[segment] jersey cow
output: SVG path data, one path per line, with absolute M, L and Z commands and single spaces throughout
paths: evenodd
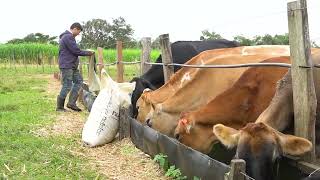
M 237 47 L 238 43 L 234 41 L 230 41 L 221 39 L 223 40 L 194 41 L 178 41 L 171 44 L 171 49 L 173 61 L 175 63 L 183 64 L 189 60 L 193 57 L 206 50 L 222 48 Z M 141 95 L 144 89 L 148 88 L 154 90 L 160 87 L 164 84 L 164 79 L 163 70 L 162 66 L 152 65 L 150 69 L 144 74 L 140 77 L 136 77 L 131 80 L 131 82 L 136 81 L 136 86 L 132 94 L 131 103 L 132 103 L 133 117 L 136 118 L 137 114 L 136 103 L 138 99 Z M 161 54 L 156 60 L 157 64 L 162 62 Z M 174 70 L 175 72 L 181 68 L 175 65 Z
M 236 158 L 240 158 L 246 160 L 246 169 L 248 174 L 257 180 L 266 180 L 273 179 L 274 174 L 273 167 L 275 160 L 283 154 L 296 155 L 300 155 L 310 150 L 312 146 L 311 142 L 305 139 L 291 135 L 288 135 L 281 133 L 293 120 L 293 100 L 291 74 L 289 72 L 284 78 L 279 81 L 276 93 L 270 104 L 258 118 L 255 123 L 249 123 L 244 128 L 237 130 L 227 125 L 218 124 L 213 127 L 213 132 L 220 142 L 228 147 L 237 147 L 236 152 Z M 316 68 L 313 68 L 313 77 L 317 100 L 317 119 L 319 118 L 320 88 L 320 70 Z M 312 50 L 312 59 L 314 64 L 320 64 L 320 54 L 319 50 Z M 316 144 L 319 144 L 319 131 L 316 131 Z M 319 122 L 316 120 L 316 129 L 319 129 Z
M 230 88 L 222 93 L 212 100 L 206 105 L 201 107 L 194 111 L 186 112 L 182 113 L 178 124 L 175 130 L 175 137 L 182 143 L 204 153 L 210 153 L 213 144 L 218 141 L 212 131 L 212 126 L 220 123 L 238 129 L 244 127 L 249 122 L 254 122 L 263 111 L 267 108 L 275 93 L 277 81 L 281 79 L 289 69 L 281 67 L 252 67 L 245 71 L 236 83 Z M 288 56 L 286 57 L 278 57 L 269 59 L 262 62 L 263 63 L 289 63 L 290 61 Z
M 169 88 L 161 88 L 151 93 L 147 92 L 145 97 L 140 98 L 137 104 L 139 108 L 138 120 L 142 122 L 147 121 L 148 125 L 162 133 L 173 137 L 175 127 L 176 128 L 180 113 L 186 111 L 194 110 L 200 106 L 207 104 L 212 99 L 232 86 L 247 68 L 236 68 L 228 69 L 224 68 L 214 69 L 200 68 L 202 69 L 189 70 L 195 73 L 188 73 L 187 69 L 184 74 L 176 73 L 183 78 L 178 78 L 174 75 L 166 85 Z M 289 54 L 289 46 L 252 46 L 248 47 L 240 47 L 216 50 L 212 50 L 205 52 L 212 55 L 203 63 L 213 65 L 255 63 L 270 58 L 280 56 L 285 56 Z M 169 91 L 170 84 L 180 84 L 179 88 Z M 166 97 L 157 102 L 153 102 L 153 97 Z M 190 61 L 199 61 L 202 59 L 200 54 Z M 181 82 L 185 83 L 181 86 Z

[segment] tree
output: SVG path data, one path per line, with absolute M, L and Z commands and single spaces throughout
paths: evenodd
M 241 36 L 239 35 L 234 37 L 234 40 L 238 42 L 239 42 L 240 45 L 244 46 L 261 45 L 289 45 L 289 37 L 287 32 L 286 34 L 282 35 L 276 35 L 274 36 L 267 34 L 263 36 L 256 36 L 253 38 L 251 39 L 243 37 L 245 36 Z
M 210 32 L 207 30 L 203 30 L 202 32 L 202 36 L 200 36 L 200 40 L 210 40 L 223 39 L 221 35 L 215 32 Z
M 234 37 L 234 41 L 237 41 L 240 45 L 241 46 L 249 46 L 253 45 L 253 41 L 249 39 L 244 37 L 244 36 L 239 35 Z
M 120 17 L 116 19 L 113 19 L 112 32 L 111 31 L 112 36 L 111 43 L 116 43 L 117 40 L 119 40 L 123 42 L 125 47 L 135 47 L 137 43 L 132 37 L 134 31 L 129 24 L 126 24 L 125 19 L 122 17 Z
M 283 45 L 289 45 L 289 35 L 290 34 L 286 33 L 283 35 L 275 35 L 273 39 L 274 40 L 274 44 Z
M 273 43 L 273 37 L 271 35 L 267 34 L 263 36 L 255 36 L 253 40 L 254 43 L 252 44 L 257 45 L 272 45 Z
M 112 45 L 107 43 L 110 42 L 111 38 L 111 26 L 106 20 L 98 19 L 93 19 L 88 21 L 83 25 L 83 27 L 82 38 L 80 43 L 81 47 L 89 48 L 96 47 L 109 47 Z
M 54 44 L 54 45 L 58 44 L 56 40 L 57 38 L 57 36 L 53 36 L 51 37 L 48 35 L 47 35 L 40 33 L 33 33 L 29 34 L 25 37 L 22 39 L 13 39 L 7 42 L 10 43 L 16 44 L 19 43 L 35 43 L 50 44 Z
M 109 48 L 115 48 L 116 46 L 116 41 L 120 39 L 123 43 L 124 47 L 127 47 L 136 46 L 137 42 L 130 36 L 132 36 L 134 31 L 133 30 L 129 24 L 126 24 L 125 19 L 121 17 L 118 18 L 114 19 L 113 18 L 112 23 L 108 23 L 106 20 L 100 19 L 93 19 L 84 23 L 83 28 L 83 30 L 82 39 L 80 43 L 81 47 L 86 48 L 94 48 L 98 47 Z

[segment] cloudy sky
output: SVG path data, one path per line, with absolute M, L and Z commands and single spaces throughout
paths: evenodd
M 112 18 L 116 18 L 120 16 L 124 17 L 127 23 L 131 25 L 134 30 L 134 36 L 137 40 L 142 37 L 152 37 L 153 39 L 164 33 L 169 33 L 171 41 L 184 40 L 198 40 L 202 30 L 214 31 L 220 34 L 227 39 L 232 39 L 237 35 L 242 35 L 250 38 L 255 35 L 274 34 L 283 34 L 288 31 L 287 24 L 287 3 L 289 0 L 186 0 L 94 0 L 79 0 L 75 1 L 59 0 L 8 0 L 1 2 L 0 11 L 1 26 L 0 31 L 0 43 L 4 43 L 9 40 L 15 38 L 24 38 L 27 34 L 38 32 L 55 36 L 68 29 L 73 22 L 83 22 L 95 18 L 100 18 L 111 22 Z M 309 26 L 310 38 L 320 44 L 320 0 L 308 0 Z

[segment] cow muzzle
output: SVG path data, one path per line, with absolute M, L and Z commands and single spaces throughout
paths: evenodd
M 152 123 L 151 119 L 147 119 L 146 122 L 147 125 L 151 128 L 152 127 Z

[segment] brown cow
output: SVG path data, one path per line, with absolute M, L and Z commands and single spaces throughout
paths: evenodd
M 177 96 L 177 91 L 184 88 L 187 85 L 194 81 L 194 77 L 199 74 L 196 80 L 199 81 L 200 78 L 207 78 L 200 75 L 203 70 L 204 69 L 190 68 L 182 68 L 172 76 L 168 82 L 158 89 L 154 91 L 146 90 L 137 101 L 137 105 L 138 113 L 137 120 L 143 123 L 152 117 L 154 110 L 156 104 L 161 103 L 173 96 Z M 279 55 L 289 55 L 289 46 L 242 46 L 244 47 L 230 48 L 218 49 L 205 51 L 196 56 L 187 62 L 186 64 L 226 64 L 230 64 L 241 63 L 240 61 L 238 62 L 234 59 L 226 60 L 222 58 L 230 57 L 235 55 L 237 56 L 244 55 L 242 56 L 261 55 L 267 55 L 273 57 Z M 220 83 L 225 84 L 220 88 L 230 87 L 233 83 L 235 79 L 226 77 L 226 81 Z M 221 76 L 215 77 L 215 81 L 220 81 L 223 76 L 219 75 Z M 236 72 L 242 72 L 246 69 L 244 67 L 240 70 L 236 70 Z M 208 73 L 218 71 L 222 71 L 220 70 L 210 70 Z M 254 61 L 247 61 L 250 62 L 257 62 L 258 60 Z M 230 69 L 226 71 L 234 72 Z M 226 76 L 230 73 L 224 73 Z M 234 76 L 234 73 L 230 75 Z M 208 97 L 204 97 L 204 98 L 208 99 Z
M 147 116 L 141 122 L 150 120 L 149 125 L 153 128 L 166 135 L 173 136 L 174 130 L 177 125 L 180 113 L 187 110 L 193 110 L 199 106 L 207 104 L 212 99 L 216 96 L 232 86 L 233 84 L 247 68 L 227 69 L 223 68 L 221 69 L 201 69 L 193 76 L 189 78 L 188 83 L 178 90 L 169 98 L 163 102 L 149 106 L 148 113 L 143 113 Z M 259 62 L 265 59 L 282 55 L 288 55 L 288 51 L 283 51 L 289 47 L 287 46 L 277 46 L 277 48 L 270 46 L 259 47 L 246 47 L 246 49 L 251 49 L 251 54 L 254 54 L 254 49 L 257 49 L 257 54 L 253 55 L 248 55 L 241 50 L 241 54 L 223 56 L 215 58 L 211 61 L 207 61 L 206 64 L 235 64 Z M 140 107 L 142 111 L 145 110 Z
M 275 93 L 277 81 L 281 79 L 289 69 L 281 67 L 252 67 L 245 71 L 236 83 L 229 89 L 219 95 L 206 105 L 194 111 L 182 113 L 181 118 L 175 131 L 175 137 L 182 143 L 204 153 L 210 153 L 213 144 L 217 140 L 212 131 L 213 125 L 222 124 L 230 126 L 236 129 L 243 127 L 249 122 L 254 122 L 269 104 Z M 285 57 L 272 58 L 264 61 L 261 63 L 290 63 L 289 56 Z
M 243 129 L 239 130 L 219 124 L 213 127 L 213 131 L 219 141 L 228 147 L 233 147 L 237 146 L 236 154 L 236 158 L 240 158 L 246 160 L 247 164 L 246 165 L 247 173 L 253 178 L 261 180 L 266 180 L 273 176 L 273 169 L 272 167 L 276 159 L 283 154 L 300 155 L 310 150 L 312 146 L 311 142 L 305 139 L 290 135 L 286 135 L 279 132 L 284 130 L 293 120 L 293 100 L 291 74 L 290 72 L 280 81 L 275 95 L 270 104 L 266 109 L 259 117 L 255 123 L 249 124 Z M 319 118 L 320 88 L 320 70 L 314 67 L 313 72 L 313 77 L 317 99 L 317 119 Z M 318 49 L 317 52 L 313 51 L 312 59 L 314 64 L 320 64 L 320 53 Z M 319 131 L 316 131 L 316 144 L 318 144 L 319 138 Z M 316 122 L 316 130 L 319 126 L 319 122 Z

